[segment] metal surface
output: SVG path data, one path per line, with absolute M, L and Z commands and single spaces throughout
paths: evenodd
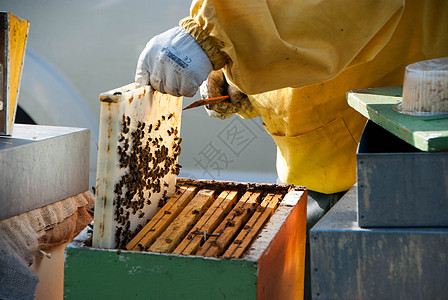
M 439 116 L 415 116 L 403 114 L 393 109 L 393 106 L 402 102 L 401 92 L 403 91 L 401 86 L 350 91 L 347 95 L 348 104 L 366 117 L 404 141 L 423 151 L 435 152 L 448 150 L 448 118 Z
M 405 228 L 401 229 L 391 228 L 363 229 L 358 226 L 357 215 L 356 188 L 354 188 L 332 208 L 310 232 L 312 279 L 312 289 L 313 299 L 364 299 L 392 299 L 396 300 L 421 299 L 445 299 L 448 292 L 448 256 L 446 255 L 448 247 L 448 228 L 431 228 L 419 229 Z
M 16 124 L 13 136 L 9 137 L 0 137 L 0 167 L 1 171 L 0 186 L 0 220 L 28 211 L 53 203 L 88 190 L 89 162 L 89 131 L 85 129 L 75 128 Z
M 374 123 L 370 120 L 366 126 L 360 141 L 357 157 L 357 167 L 359 214 L 359 223 L 361 227 L 448 227 L 448 166 L 448 152 L 423 152 L 411 146 Z

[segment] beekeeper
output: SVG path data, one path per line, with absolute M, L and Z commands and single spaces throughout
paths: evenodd
M 201 94 L 206 98 L 231 93 L 230 101 L 209 107 L 209 115 L 225 118 L 237 113 L 244 118 L 261 116 L 266 130 L 277 144 L 277 173 L 281 182 L 305 186 L 320 198 L 347 190 L 356 182 L 356 148 L 366 120 L 347 105 L 345 94 L 349 90 L 402 84 L 405 66 L 414 62 L 448 55 L 448 1 L 357 0 L 329 1 L 287 0 L 283 1 L 231 0 L 197 0 L 192 3 L 190 16 L 180 21 L 180 25 L 151 39 L 139 58 L 135 80 L 140 85 L 149 83 L 157 90 L 174 95 L 193 96 L 202 83 Z
M 233 101 L 212 107 L 213 115 L 224 118 L 238 112 L 243 117 L 261 116 L 266 128 L 278 146 L 277 173 L 282 182 L 306 186 L 308 189 L 327 194 L 348 190 L 355 182 L 355 151 L 366 119 L 347 105 L 345 95 L 348 90 L 402 84 L 405 65 L 413 62 L 447 55 L 448 43 L 448 2 L 442 1 L 369 0 L 319 1 L 291 0 L 287 1 L 225 0 L 196 0 L 191 4 L 191 16 L 180 21 L 180 25 L 151 39 L 139 58 L 135 79 L 138 84 L 149 84 L 157 90 L 174 95 L 191 97 L 213 70 L 220 70 L 204 83 L 202 95 L 206 97 L 226 93 L 226 81 L 249 97 L 236 97 Z

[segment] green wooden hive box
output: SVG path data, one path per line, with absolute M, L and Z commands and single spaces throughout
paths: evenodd
M 299 188 L 289 188 L 273 214 L 258 234 L 247 252 L 240 258 L 216 258 L 200 256 L 95 248 L 91 247 L 91 230 L 85 230 L 66 248 L 64 298 L 69 299 L 301 299 L 303 294 L 306 211 L 306 190 Z M 268 193 L 270 187 L 266 187 Z

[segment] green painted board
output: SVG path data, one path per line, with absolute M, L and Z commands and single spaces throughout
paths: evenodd
M 257 266 L 256 262 L 241 260 L 228 260 L 158 254 L 152 253 L 99 249 L 83 247 L 73 247 L 69 245 L 66 250 L 64 295 L 64 299 L 255 299 L 257 287 Z
M 393 106 L 402 101 L 402 86 L 394 86 L 392 87 L 376 88 L 348 91 L 347 96 L 348 104 L 363 115 L 382 127 L 420 150 L 432 152 L 448 151 L 448 116 L 414 116 L 402 114 L 394 109 Z

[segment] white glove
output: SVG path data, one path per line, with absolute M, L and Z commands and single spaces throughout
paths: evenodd
M 137 86 L 141 86 L 149 84 L 156 90 L 176 96 L 180 96 L 193 97 L 198 88 L 208 75 L 213 69 L 211 61 L 196 40 L 181 27 L 175 27 L 151 39 L 147 44 L 145 48 L 140 55 L 137 66 L 135 80 Z

